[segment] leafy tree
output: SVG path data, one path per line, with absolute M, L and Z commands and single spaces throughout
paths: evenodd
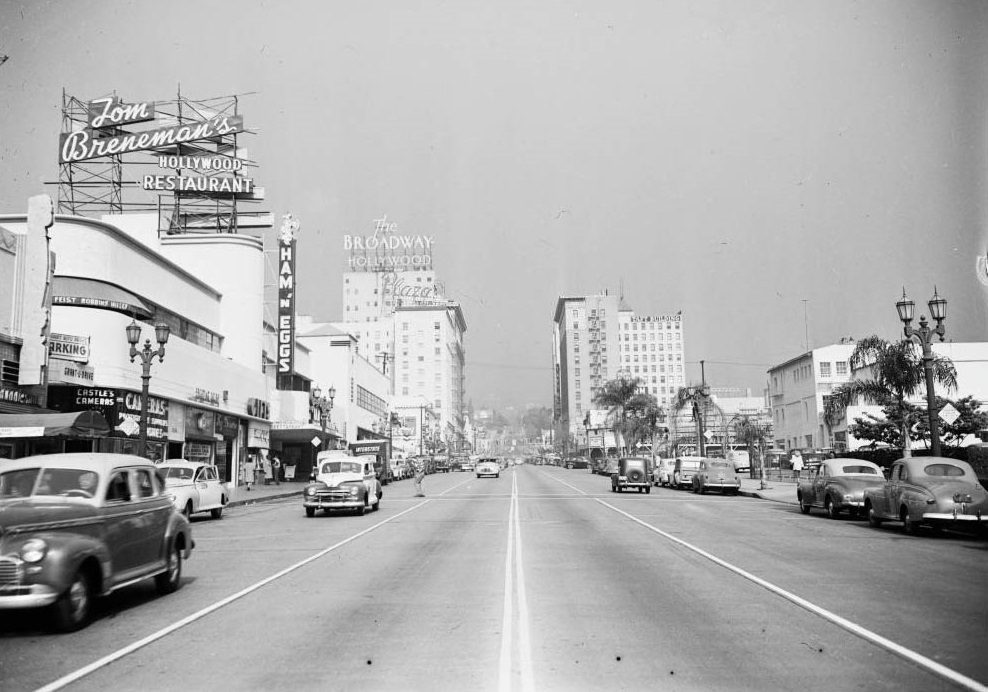
M 910 438 L 909 429 L 915 421 L 910 417 L 915 415 L 916 408 L 908 403 L 907 399 L 925 391 L 925 374 L 922 358 L 916 345 L 910 341 L 889 342 L 874 335 L 857 342 L 849 360 L 852 371 L 869 365 L 872 369 L 872 379 L 854 379 L 834 389 L 825 404 L 824 420 L 838 420 L 843 418 L 846 408 L 860 398 L 871 403 L 891 408 L 887 420 L 898 422 L 899 431 L 898 440 L 902 443 L 904 457 L 910 455 Z M 957 389 L 956 370 L 950 360 L 934 354 L 933 363 L 933 380 L 949 390 Z M 849 427 L 849 431 L 860 439 L 877 439 L 858 435 Z
M 553 417 L 552 410 L 547 407 L 543 406 L 536 408 L 531 408 L 525 411 L 521 418 L 521 426 L 524 432 L 526 439 L 530 441 L 540 439 L 543 430 L 549 430 L 553 424 Z
M 638 391 L 642 381 L 638 378 L 619 378 L 606 382 L 601 390 L 594 399 L 594 404 L 608 409 L 608 419 L 611 423 L 616 440 L 623 441 L 629 449 L 633 449 L 642 440 L 651 440 L 657 429 L 659 421 L 665 417 L 654 396 Z
M 982 403 L 970 396 L 966 396 L 956 400 L 951 400 L 938 397 L 936 401 L 937 409 L 941 410 L 948 402 L 958 411 L 959 416 L 951 425 L 941 419 L 938 424 L 941 441 L 944 446 L 958 448 L 969 435 L 976 435 L 980 431 L 988 428 L 988 412 L 979 410 Z M 921 439 L 929 439 L 928 421 L 926 416 L 922 416 L 917 422 L 915 428 L 917 436 Z
M 749 415 L 744 414 L 734 418 L 733 423 L 735 439 L 745 444 L 749 455 L 749 460 L 754 460 L 755 456 L 754 451 L 756 447 L 761 450 L 768 437 L 768 431 L 767 427 L 759 424 L 755 418 Z

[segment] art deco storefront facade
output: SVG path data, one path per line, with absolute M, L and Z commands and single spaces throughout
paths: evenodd
M 222 479 L 239 481 L 238 469 L 249 453 L 268 449 L 270 434 L 270 406 L 262 363 L 263 245 L 258 237 L 227 234 L 158 237 L 155 216 L 127 215 L 100 220 L 57 215 L 50 230 L 50 249 L 55 261 L 47 296 L 51 306 L 47 345 L 47 409 L 63 412 L 99 410 L 109 425 L 109 436 L 90 442 L 94 450 L 118 452 L 136 451 L 141 413 L 141 363 L 131 363 L 125 329 L 133 321 L 142 327 L 141 344 L 149 338 L 154 346 L 156 323 L 171 327 L 163 361 L 155 358 L 151 367 L 147 420 L 148 456 L 155 459 L 179 457 L 216 463 Z M 0 215 L 0 225 L 12 234 L 24 233 L 27 217 Z M 21 452 L 59 451 L 37 439 Z

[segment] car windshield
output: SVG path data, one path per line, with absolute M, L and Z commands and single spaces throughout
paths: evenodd
M 361 466 L 359 462 L 339 461 L 330 462 L 324 463 L 321 469 L 321 473 L 359 473 L 361 470 Z
M 924 473 L 929 476 L 952 477 L 961 477 L 966 475 L 965 470 L 961 467 L 951 464 L 941 463 L 927 465 L 924 469 Z
M 880 475 L 879 470 L 871 466 L 861 465 L 842 465 L 841 470 L 842 474 L 850 474 L 873 475 Z
M 163 470 L 166 479 L 171 478 L 171 479 L 192 480 L 194 472 L 193 468 L 183 467 L 164 467 Z
M 98 482 L 98 475 L 92 471 L 70 468 L 52 468 L 46 469 L 33 468 L 6 472 L 0 475 L 0 499 L 36 496 L 73 496 L 91 497 Z

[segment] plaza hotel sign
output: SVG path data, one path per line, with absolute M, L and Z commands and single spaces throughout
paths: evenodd
M 108 133 L 107 129 L 155 120 L 156 112 L 154 102 L 123 104 L 116 96 L 91 100 L 88 104 L 88 128 L 61 135 L 59 163 L 63 164 L 148 150 L 159 149 L 244 132 L 243 117 L 238 115 L 224 115 L 213 118 L 130 133 Z M 188 193 L 202 195 L 249 195 L 254 193 L 254 181 L 238 175 L 224 176 L 215 174 L 225 172 L 236 173 L 242 169 L 243 162 L 233 157 L 216 156 L 160 156 L 158 166 L 164 169 L 190 169 L 214 174 L 191 176 L 169 175 L 144 175 L 140 183 L 145 190 Z

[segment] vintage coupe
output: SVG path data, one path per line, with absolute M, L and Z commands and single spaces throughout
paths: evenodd
M 636 489 L 640 492 L 651 493 L 651 475 L 649 459 L 637 457 L 623 457 L 618 459 L 616 468 L 611 474 L 611 492 L 622 492 L 627 489 Z
M 328 512 L 335 509 L 347 509 L 362 515 L 368 509 L 375 510 L 379 509 L 383 491 L 373 467 L 373 458 L 368 456 L 336 456 L 320 462 L 316 474 L 315 481 L 309 483 L 303 493 L 303 505 L 307 517 L 313 517 L 318 508 Z
M 216 465 L 178 460 L 166 460 L 157 466 L 165 478 L 167 492 L 172 496 L 175 507 L 189 519 L 194 513 L 210 512 L 213 519 L 220 519 L 225 505 L 229 500 L 228 484 L 220 479 Z
M 714 459 L 704 458 L 699 461 L 699 466 L 692 478 L 692 488 L 694 493 L 704 493 L 710 490 L 717 490 L 724 494 L 729 493 L 738 494 L 740 490 L 740 477 L 732 462 L 721 459 Z
M 92 617 L 93 599 L 153 576 L 159 593 L 170 593 L 180 588 L 182 561 L 190 556 L 193 544 L 189 520 L 176 511 L 160 474 L 151 462 L 138 456 L 104 453 L 65 453 L 5 460 L 0 468 L 0 609 L 48 607 L 56 631 L 72 631 L 84 627 Z
M 801 511 L 806 515 L 812 507 L 823 508 L 829 517 L 835 519 L 846 509 L 852 516 L 857 516 L 864 506 L 864 491 L 869 488 L 878 488 L 884 485 L 885 479 L 881 469 L 877 464 L 866 460 L 854 458 L 824 459 L 817 468 L 807 474 L 806 478 L 801 479 L 797 488 L 797 498 Z
M 942 457 L 911 457 L 898 460 L 893 464 L 887 481 L 880 486 L 866 489 L 864 493 L 864 510 L 871 526 L 878 526 L 885 521 L 901 521 L 906 534 L 914 534 L 922 524 L 938 529 L 947 527 L 958 528 L 984 529 L 988 521 L 988 492 L 980 483 L 971 465 L 964 461 Z
M 676 489 L 687 488 L 692 488 L 692 480 L 694 475 L 699 469 L 701 461 L 705 460 L 705 457 L 699 457 L 687 456 L 677 458 L 674 466 L 671 486 Z

